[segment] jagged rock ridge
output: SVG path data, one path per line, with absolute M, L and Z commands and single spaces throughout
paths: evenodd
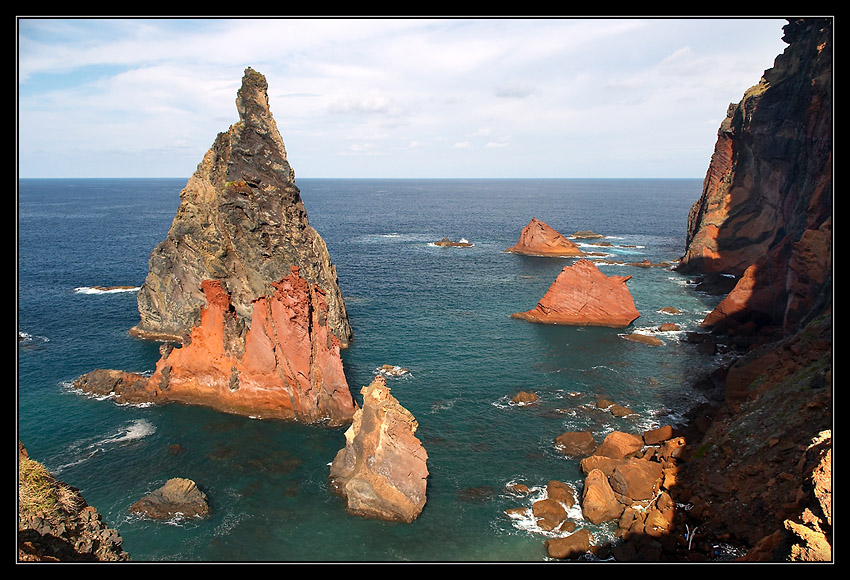
M 197 323 L 205 301 L 201 283 L 207 279 L 220 281 L 230 295 L 235 312 L 250 322 L 254 300 L 268 293 L 271 284 L 288 275 L 291 266 L 298 266 L 303 277 L 323 290 L 328 307 L 328 324 L 344 349 L 349 344 L 351 333 L 344 302 L 337 281 L 337 274 L 323 239 L 310 225 L 283 142 L 269 107 L 266 78 L 249 67 L 245 71 L 236 101 L 239 121 L 219 135 L 180 194 L 180 204 L 167 236 L 151 253 L 148 275 L 138 294 L 138 305 L 141 321 L 130 331 L 138 337 L 182 342 Z

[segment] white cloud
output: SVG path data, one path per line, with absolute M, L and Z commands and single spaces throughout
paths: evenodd
M 433 146 L 440 138 L 464 150 L 463 176 L 574 176 L 564 159 L 583 158 L 582 174 L 635 176 L 643 170 L 649 133 L 655 147 L 674 146 L 683 153 L 669 175 L 702 176 L 709 160 L 717 129 L 704 120 L 722 118 L 728 103 L 739 99 L 784 48 L 780 20 L 732 19 L 408 19 L 23 19 L 18 21 L 19 153 L 21 176 L 59 176 L 138 175 L 189 176 L 215 137 L 237 119 L 234 101 L 243 71 L 248 65 L 267 76 L 271 108 L 298 176 L 318 178 L 337 166 L 328 160 L 339 155 L 370 155 L 355 166 L 346 165 L 339 171 L 357 171 L 357 176 L 421 176 L 423 169 L 449 166 L 426 155 L 445 155 L 448 149 Z M 609 163 L 613 142 L 619 144 L 631 162 Z

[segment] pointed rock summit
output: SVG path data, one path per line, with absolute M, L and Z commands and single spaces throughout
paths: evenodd
M 241 120 L 219 135 L 182 192 L 181 201 L 168 234 L 151 254 L 149 274 L 137 297 L 142 321 L 130 332 L 139 337 L 168 341 L 160 349 L 161 357 L 152 376 L 100 369 L 83 375 L 74 383 L 81 391 L 110 396 L 120 403 L 175 402 L 208 406 L 229 413 L 334 425 L 349 424 L 356 408 L 343 371 L 340 349 L 347 345 L 351 334 L 335 271 L 322 238 L 309 224 L 280 135 L 269 109 L 266 78 L 249 68 L 245 72 L 236 102 Z
M 507 249 L 506 252 L 526 255 L 547 256 L 559 257 L 564 256 L 583 256 L 584 252 L 580 251 L 579 246 L 545 223 L 533 217 L 529 224 L 523 228 L 518 241 L 515 245 Z
M 626 284 L 632 276 L 606 276 L 591 261 L 582 259 L 564 268 L 550 287 L 535 309 L 524 312 L 515 313 L 511 317 L 537 323 L 585 326 L 626 327 L 640 316 Z
M 138 337 L 182 342 L 187 338 L 207 303 L 201 286 L 204 280 L 219 280 L 230 294 L 234 312 L 250 322 L 254 300 L 270 292 L 271 285 L 289 274 L 291 266 L 297 266 L 303 278 L 323 290 L 328 307 L 328 325 L 344 349 L 350 342 L 351 332 L 335 269 L 323 239 L 310 225 L 281 136 L 269 107 L 266 78 L 249 67 L 245 72 L 235 101 L 240 120 L 219 135 L 180 194 L 180 204 L 167 236 L 151 253 L 148 275 L 138 294 L 138 304 L 141 320 L 130 332 Z

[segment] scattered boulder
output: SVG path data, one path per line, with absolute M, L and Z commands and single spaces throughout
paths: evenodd
M 594 524 L 600 524 L 607 521 L 618 519 L 623 512 L 624 507 L 618 500 L 605 474 L 598 469 L 594 469 L 587 476 L 584 483 L 581 505 L 584 518 Z
M 592 434 L 586 430 L 579 432 L 566 432 L 555 438 L 555 446 L 558 451 L 567 456 L 574 457 L 583 457 L 591 454 L 598 446 Z
M 645 431 L 643 434 L 643 440 L 646 445 L 655 445 L 673 437 L 673 428 L 669 425 L 665 425 L 654 429 Z
M 644 445 L 642 438 L 628 433 L 618 431 L 614 431 L 605 437 L 603 441 L 595 451 L 593 455 L 608 457 L 615 459 L 624 459 L 635 455 L 643 449 Z
M 183 478 L 171 478 L 164 485 L 134 503 L 130 508 L 130 512 L 142 514 L 150 518 L 159 520 L 177 518 L 200 518 L 207 517 L 210 511 L 207 501 L 207 497 L 192 480 Z
M 573 559 L 581 557 L 589 551 L 593 538 L 591 532 L 586 529 L 581 529 L 567 536 L 549 539 L 544 542 L 548 555 L 553 558 L 562 559 Z

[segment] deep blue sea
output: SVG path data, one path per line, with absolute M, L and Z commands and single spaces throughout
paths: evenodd
M 347 305 L 355 340 L 342 358 L 354 397 L 384 363 L 408 368 L 408 374 L 387 380 L 394 396 L 416 417 L 430 472 L 425 510 L 411 525 L 352 517 L 327 484 L 329 464 L 344 444 L 344 430 L 246 418 L 192 406 L 122 406 L 74 393 L 69 384 L 82 373 L 101 367 L 149 373 L 158 359 L 158 344 L 131 338 L 127 332 L 138 320 L 135 291 L 94 292 L 92 286 L 142 285 L 150 252 L 169 230 L 186 179 L 20 179 L 18 201 L 18 331 L 26 334 L 18 346 L 17 431 L 31 456 L 81 493 L 121 535 L 133 561 L 417 562 L 546 561 L 546 535 L 526 519 L 505 516 L 507 507 L 530 507 L 550 479 L 582 485 L 577 460 L 563 458 L 554 448 L 554 438 L 566 431 L 591 430 L 599 442 L 612 429 L 635 432 L 679 421 L 682 413 L 702 400 L 689 383 L 708 361 L 680 338 L 695 328 L 717 300 L 688 288 L 686 276 L 664 268 L 600 265 L 605 274 L 632 275 L 628 285 L 641 315 L 628 330 L 535 325 L 509 316 L 534 307 L 569 259 L 530 257 L 504 253 L 534 216 L 563 233 L 589 229 L 608 236 L 610 260 L 669 262 L 683 255 L 688 210 L 700 194 L 702 179 L 298 179 L 310 222 L 326 240 Z M 172 477 L 192 478 L 208 496 L 213 515 L 206 520 L 155 522 L 128 515 L 128 506 Z M 665 344 L 658 348 L 622 339 L 624 332 L 653 330 L 664 322 L 676 322 L 682 331 L 658 334 Z M 599 395 L 631 408 L 637 415 L 618 420 L 594 407 Z M 585 523 L 576 509 L 579 526 L 591 529 L 596 544 L 611 541 L 613 528 Z M 509 400 L 522 389 L 541 397 L 535 405 L 515 406 Z M 470 240 L 472 248 L 443 248 L 431 243 L 444 237 Z M 505 485 L 523 482 L 535 491 L 529 498 L 511 494 Z M 664 306 L 678 307 L 680 316 L 658 312 Z

